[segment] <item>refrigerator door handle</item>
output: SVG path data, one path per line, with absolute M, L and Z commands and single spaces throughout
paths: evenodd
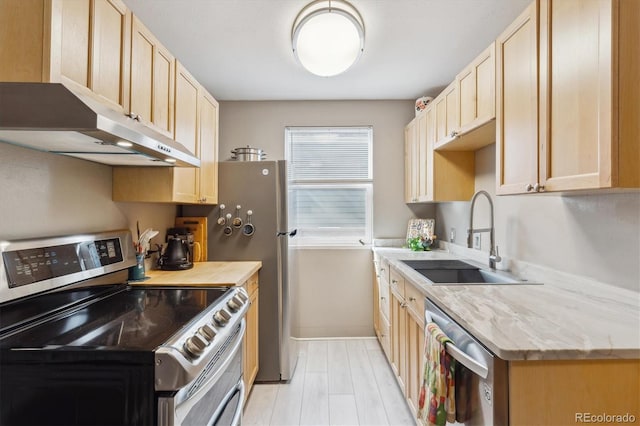
M 289 232 L 277 232 L 276 236 L 278 237 L 282 236 L 286 236 L 293 237 L 297 234 L 297 229 L 295 229 Z

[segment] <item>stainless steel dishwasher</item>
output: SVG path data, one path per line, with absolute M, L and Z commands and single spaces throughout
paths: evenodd
M 458 414 L 458 425 L 508 425 L 508 381 L 507 362 L 497 357 L 488 350 L 470 334 L 427 298 L 425 298 L 425 322 L 435 322 L 441 329 L 453 342 L 446 345 L 446 351 L 457 361 L 456 368 L 456 410 Z

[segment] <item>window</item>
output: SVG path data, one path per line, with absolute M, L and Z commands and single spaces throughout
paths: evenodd
M 298 237 L 290 242 L 298 246 L 358 246 L 371 243 L 372 227 L 372 127 L 288 127 L 285 132 L 286 144 L 286 158 L 288 162 L 289 204 L 289 228 L 298 230 Z

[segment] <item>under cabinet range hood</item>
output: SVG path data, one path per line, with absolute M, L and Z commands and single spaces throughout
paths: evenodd
M 179 143 L 155 131 L 134 119 L 110 109 L 91 98 L 74 93 L 61 84 L 53 83 L 0 83 L 0 141 L 35 149 L 74 157 L 108 165 L 141 166 L 167 166 L 200 167 L 200 160 Z

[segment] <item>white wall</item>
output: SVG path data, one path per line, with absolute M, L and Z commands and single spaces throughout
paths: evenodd
M 577 275 L 588 277 L 598 281 L 640 292 L 640 193 L 613 193 L 597 192 L 590 194 L 533 194 L 495 197 L 495 143 L 476 152 L 476 190 L 483 189 L 491 194 L 495 205 L 496 239 L 501 255 Z M 451 226 L 456 228 L 456 244 L 465 245 L 469 218 L 470 202 L 441 203 L 437 207 L 436 233 L 440 236 L 448 236 Z M 481 198 L 476 204 L 474 227 L 484 227 L 489 224 L 488 204 Z M 483 236 L 482 251 L 489 251 L 488 237 Z
M 266 150 L 268 160 L 284 159 L 284 131 L 286 126 L 312 126 L 373 125 L 374 215 L 373 234 L 375 238 L 397 238 L 406 235 L 407 221 L 413 217 L 435 217 L 434 207 L 427 205 L 408 207 L 404 204 L 404 127 L 413 117 L 413 101 L 294 101 L 222 102 L 220 106 L 220 160 L 229 159 L 233 148 L 249 145 Z M 299 300 L 297 318 L 293 325 L 294 334 L 300 337 L 351 336 L 372 336 L 372 256 L 370 249 L 328 250 L 298 249 L 297 295 Z
M 372 258 L 370 250 L 354 249 L 325 250 L 317 249 L 298 249 L 297 275 L 293 280 L 299 283 L 296 296 L 298 302 L 294 314 L 295 320 L 292 329 L 293 336 L 306 337 L 348 337 L 373 336 L 373 294 L 372 290 L 373 276 Z
M 0 142 L 0 231 L 0 240 L 8 240 L 130 228 L 135 233 L 136 220 L 140 221 L 140 228 L 152 227 L 162 232 L 153 242 L 161 242 L 167 229 L 174 221 L 176 207 L 172 205 L 133 203 L 116 203 L 112 201 L 112 167 L 72 158 L 23 148 Z

